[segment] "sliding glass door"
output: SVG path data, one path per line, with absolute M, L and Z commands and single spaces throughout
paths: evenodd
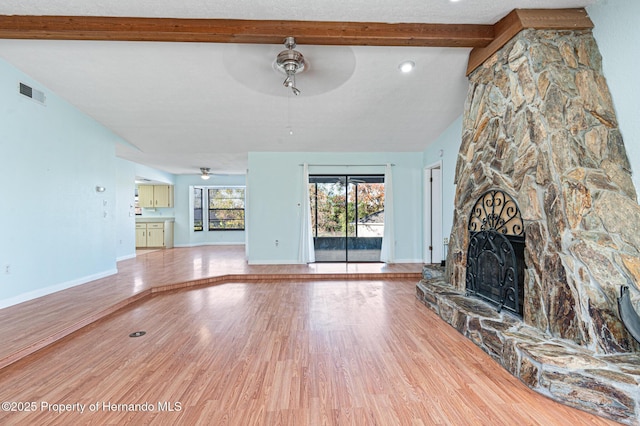
M 384 228 L 384 175 L 310 175 L 309 180 L 309 187 L 315 258 L 317 262 L 379 262 Z

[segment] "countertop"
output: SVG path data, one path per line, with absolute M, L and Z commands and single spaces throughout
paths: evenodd
M 136 217 L 135 220 L 136 223 L 154 223 L 163 222 L 167 221 L 174 222 L 175 218 L 173 217 Z

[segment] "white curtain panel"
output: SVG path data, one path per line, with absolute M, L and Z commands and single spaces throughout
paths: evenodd
M 246 183 L 249 182 L 249 170 L 247 170 L 245 181 L 245 221 L 245 228 L 244 232 L 245 236 L 245 255 L 248 260 L 250 254 L 249 249 L 249 219 L 246 213 L 251 211 L 249 205 L 249 185 Z
M 391 164 L 386 164 L 385 169 L 384 188 L 385 186 L 384 218 L 384 230 L 381 251 L 381 262 L 390 263 L 394 263 L 395 259 L 395 252 L 394 248 L 395 244 L 394 227 L 393 193 L 392 174 L 392 168 Z
M 302 216 L 300 221 L 301 227 L 299 253 L 299 262 L 305 264 L 315 262 L 315 258 L 312 227 L 309 195 L 309 178 L 308 163 L 303 163 L 303 184 L 301 208 L 301 214 Z

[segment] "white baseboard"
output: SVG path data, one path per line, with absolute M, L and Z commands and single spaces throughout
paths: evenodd
M 304 264 L 297 261 L 293 261 L 288 259 L 286 260 L 254 260 L 248 261 L 249 266 L 250 265 L 283 265 L 288 264 L 286 265 L 295 264 Z
M 418 263 L 422 264 L 425 262 L 421 259 L 397 259 L 392 263 Z
M 205 243 L 201 243 L 179 244 L 175 244 L 174 247 L 179 248 L 184 248 L 204 246 L 243 246 L 246 244 L 242 242 L 206 242 Z
M 274 264 L 278 265 L 293 264 L 304 264 L 297 261 L 293 261 L 289 259 L 285 260 L 252 260 L 248 261 L 248 265 L 270 265 Z M 423 264 L 424 262 L 419 259 L 397 259 L 392 263 L 416 263 Z M 321 263 L 323 262 L 318 262 Z
M 87 276 L 74 280 L 39 289 L 20 294 L 20 295 L 5 299 L 0 300 L 0 309 L 8 307 L 44 296 L 60 291 L 106 277 L 117 273 L 117 269 L 112 269 L 110 270 Z
M 119 262 L 125 260 L 131 259 L 136 257 L 136 254 L 134 253 L 132 254 L 131 254 L 123 256 L 116 258 L 116 262 Z

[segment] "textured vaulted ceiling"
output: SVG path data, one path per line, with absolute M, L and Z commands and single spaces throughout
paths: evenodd
M 343 46 L 297 45 L 311 65 L 296 81 L 303 94 L 295 98 L 282 84 L 283 76 L 273 69 L 273 61 L 283 45 L 35 40 L 0 40 L 0 56 L 35 79 L 44 92 L 54 92 L 126 140 L 116 148 L 118 156 L 176 174 L 198 173 L 199 167 L 210 167 L 213 173 L 245 173 L 249 151 L 388 151 L 422 152 L 462 111 L 467 85 L 465 73 L 470 48 Z M 147 17 L 420 23 L 493 24 L 515 8 L 565 8 L 589 6 L 596 0 L 458 0 L 357 0 L 346 2 L 334 0 L 245 0 L 226 2 L 199 0 L 99 0 L 3 0 L 0 4 L 0 15 L 49 15 Z M 411 74 L 399 73 L 398 64 L 411 59 L 417 66 Z

